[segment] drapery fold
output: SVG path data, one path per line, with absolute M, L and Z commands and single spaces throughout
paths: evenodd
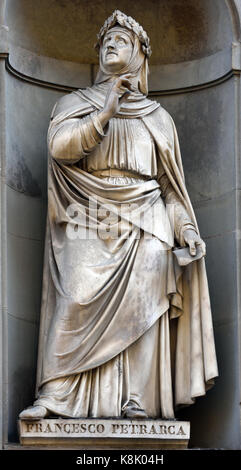
M 168 311 L 170 320 L 177 318 L 177 335 L 175 345 L 174 375 L 175 406 L 191 404 L 197 396 L 203 395 L 218 375 L 207 281 L 204 260 L 194 261 L 182 270 L 176 265 L 171 252 L 173 245 L 166 209 L 162 199 L 159 185 L 156 180 L 145 181 L 129 184 L 112 184 L 104 179 L 95 177 L 74 165 L 70 166 L 57 163 L 50 157 L 49 166 L 49 205 L 40 335 L 38 373 L 38 387 L 60 377 L 71 376 L 91 370 L 110 361 L 129 347 L 154 325 L 156 321 Z M 136 112 L 154 139 L 158 158 L 161 162 L 172 187 L 187 210 L 192 224 L 198 230 L 195 217 L 185 184 L 178 140 L 173 121 L 162 107 L 156 106 L 151 110 L 148 103 Z M 90 236 L 106 221 L 95 216 L 96 205 L 112 203 L 113 213 L 119 216 L 119 208 L 135 202 L 135 210 L 122 212 L 119 222 L 122 235 L 116 240 L 108 241 L 97 238 L 94 244 Z M 68 119 L 84 116 L 96 110 L 94 103 L 100 101 L 101 87 L 96 86 L 98 93 L 93 90 L 93 97 L 90 101 L 87 93 L 78 105 L 67 106 L 65 112 L 59 107 L 51 122 L 49 133 L 50 139 L 56 126 Z M 89 210 L 87 229 L 89 238 L 83 239 L 74 236 L 86 221 L 81 218 L 85 213 Z M 123 118 L 133 118 L 133 113 L 123 107 L 120 114 Z M 146 272 L 145 291 L 140 287 L 142 271 Z M 164 326 L 162 336 L 164 343 L 168 336 Z M 154 207 L 160 217 L 153 218 Z M 135 286 L 139 286 L 138 295 L 134 296 Z M 170 368 L 167 373 L 166 381 L 170 380 Z M 66 236 L 66 227 L 73 237 Z M 153 235 L 149 239 L 144 234 Z M 138 238 L 139 230 L 143 236 Z M 154 277 L 155 265 L 157 270 Z
M 158 184 L 155 180 L 128 185 L 113 185 L 78 169 L 58 165 L 53 161 L 49 161 L 52 168 L 49 173 L 49 212 L 50 242 L 48 246 L 48 264 L 55 293 L 55 304 L 49 305 L 46 312 L 55 312 L 45 328 L 48 332 L 42 371 L 42 383 L 63 375 L 72 374 L 93 368 L 111 359 L 137 340 L 168 308 L 168 255 L 173 242 L 170 225 L 159 224 L 157 218 L 152 216 L 153 212 L 164 219 L 166 215 Z M 102 211 L 98 217 L 98 209 L 110 202 L 113 213 L 119 217 L 111 227 L 118 225 L 118 237 L 112 240 L 99 238 L 96 233 L 96 227 L 100 230 L 107 220 L 101 220 Z M 86 239 L 79 238 L 79 233 L 74 230 L 81 218 L 74 217 L 67 210 L 74 201 L 73 214 L 77 210 L 88 208 L 89 216 L 85 221 Z M 155 263 L 159 271 L 155 277 L 152 270 L 145 278 L 146 290 L 152 293 L 151 298 L 144 292 L 135 300 L 136 284 L 142 281 L 142 273 L 141 266 L 151 269 Z M 98 208 L 90 206 L 88 196 L 93 196 Z M 128 210 L 132 202 L 136 203 L 134 211 Z M 149 235 L 145 238 L 141 236 L 139 231 Z M 121 210 L 124 204 L 128 205 L 126 211 Z M 81 188 L 80 195 L 76 194 L 77 187 Z M 161 282 L 158 275 L 167 278 Z M 97 213 L 97 220 L 91 213 Z M 69 186 L 70 180 L 75 189 Z M 69 233 L 65 230 L 68 225 Z

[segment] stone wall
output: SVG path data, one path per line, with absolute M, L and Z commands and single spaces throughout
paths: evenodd
M 201 233 L 207 244 L 207 264 L 220 375 L 213 390 L 191 407 L 180 411 L 178 417 L 191 420 L 191 446 L 234 449 L 240 447 L 240 422 L 239 413 L 240 391 L 240 232 L 240 71 L 241 67 L 240 38 L 240 0 L 150 0 L 146 9 L 146 0 L 130 1 L 43 0 L 40 7 L 32 0 L 1 2 L 0 55 L 0 147 L 2 166 L 1 185 L 1 306 L 2 310 L 1 333 L 1 433 L 3 445 L 17 441 L 17 414 L 33 401 L 36 367 L 46 209 L 47 169 L 46 135 L 50 113 L 55 102 L 65 93 L 75 88 L 89 86 L 93 81 L 98 60 L 92 47 L 99 28 L 105 19 L 116 7 L 137 19 L 150 34 L 153 50 L 150 66 L 150 95 L 169 111 L 176 123 L 180 139 L 187 185 L 196 213 Z
M 184 94 L 160 98 L 161 103 L 173 116 L 178 129 L 187 186 L 195 211 L 201 234 L 207 244 L 207 254 L 206 261 L 211 300 L 220 377 L 216 381 L 215 387 L 207 393 L 207 397 L 198 399 L 196 406 L 184 410 L 178 415 L 190 419 L 192 424 L 191 439 L 192 445 L 206 447 L 217 447 L 238 448 L 240 436 L 239 396 L 238 333 L 237 274 L 236 270 L 237 254 L 236 212 L 240 191 L 236 189 L 235 138 L 235 117 L 234 113 L 235 89 L 235 79 L 233 78 L 221 84 L 206 89 Z

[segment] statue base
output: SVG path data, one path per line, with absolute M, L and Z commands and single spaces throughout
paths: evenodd
M 19 432 L 21 445 L 31 447 L 43 447 L 76 449 L 75 448 L 86 450 L 91 449 L 95 450 L 106 449 L 183 449 L 187 448 L 190 435 L 190 423 L 182 421 L 151 419 L 141 420 L 102 418 L 82 418 L 74 419 L 52 418 L 51 419 L 31 420 L 19 420 Z

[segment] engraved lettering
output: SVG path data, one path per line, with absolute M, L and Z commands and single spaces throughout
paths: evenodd
M 157 433 L 156 429 L 154 425 L 152 425 L 150 429 L 149 434 L 157 434 Z
M 90 433 L 94 433 L 95 431 L 95 424 L 91 424 L 88 426 L 88 430 Z M 91 429 L 94 427 L 94 428 L 92 431 Z
M 27 432 L 31 432 L 33 429 L 33 424 L 31 423 L 26 423 L 27 428 Z
M 171 434 L 175 434 L 175 426 L 171 425 L 169 426 L 168 427 L 168 433 Z M 170 430 L 173 429 L 173 431 Z
M 115 434 L 116 434 L 116 433 L 119 428 L 119 424 L 112 424 L 112 433 Z
M 143 424 L 140 424 L 140 434 L 144 434 L 147 433 L 147 426 Z
M 167 434 L 167 429 L 166 425 L 160 425 L 160 434 Z
M 42 430 L 42 423 L 36 423 L 36 432 L 40 432 L 41 434 Z
M 28 438 L 32 440 L 31 433 L 41 434 L 47 436 L 53 433 L 60 437 L 64 437 L 64 434 L 70 436 L 79 436 L 79 438 L 90 436 L 93 437 L 99 435 L 113 436 L 114 437 L 120 436 L 125 437 L 129 436 L 138 437 L 141 435 L 145 438 L 157 438 L 162 439 L 162 436 L 176 436 L 180 439 L 187 437 L 187 432 L 183 424 L 183 423 L 174 422 L 156 421 L 151 420 L 133 424 L 132 420 L 104 420 L 101 422 L 95 419 L 79 420 L 63 420 L 46 419 L 48 420 L 31 421 L 22 423 L 22 428 Z
M 138 434 L 138 426 L 137 424 L 131 424 L 131 434 Z M 135 429 L 136 427 L 137 429 Z
M 66 423 L 65 423 L 63 427 L 64 432 L 69 433 L 70 433 L 70 424 Z
M 86 432 L 86 424 L 85 423 L 81 423 L 80 427 L 81 431 L 82 432 Z
M 97 432 L 100 433 L 104 432 L 105 429 L 103 424 L 98 424 L 97 427 Z
M 73 432 L 75 433 L 79 433 L 79 423 L 74 423 L 73 426 Z
M 49 423 L 46 425 L 46 428 L 44 430 L 45 433 L 52 433 L 53 432 Z
M 62 424 L 58 423 L 54 423 L 55 427 L 55 432 L 59 432 L 58 431 L 62 432 Z
M 177 435 L 186 435 L 186 433 L 184 431 L 182 426 L 180 426 L 179 431 L 178 429 Z
M 121 434 L 127 434 L 128 432 L 128 425 L 126 424 L 122 424 L 120 425 L 121 427 Z

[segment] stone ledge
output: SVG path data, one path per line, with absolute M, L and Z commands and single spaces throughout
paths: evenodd
M 187 449 L 190 433 L 190 423 L 181 421 L 169 421 L 146 419 L 148 420 L 108 419 L 71 419 L 53 419 L 31 420 L 19 420 L 19 426 L 20 444 L 26 448 L 33 449 L 37 446 L 43 448 L 49 447 L 57 449 L 62 448 L 74 449 L 78 446 L 78 449 L 147 449 Z

